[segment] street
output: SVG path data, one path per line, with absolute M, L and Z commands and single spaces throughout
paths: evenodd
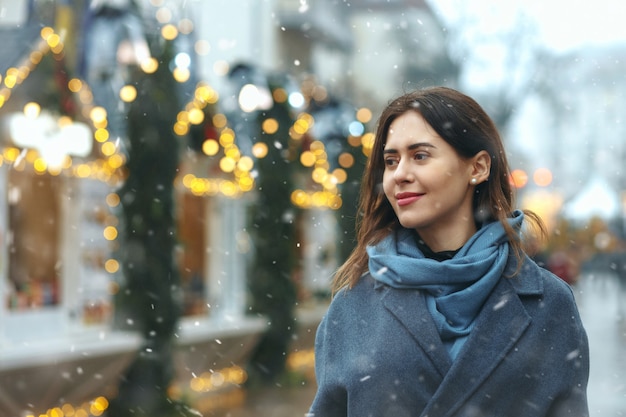
M 589 338 L 591 365 L 589 386 L 588 390 L 590 413 L 590 417 L 611 417 L 626 416 L 626 282 L 620 282 L 615 274 L 603 273 L 596 274 L 588 273 L 582 276 L 574 288 L 583 322 L 586 328 Z

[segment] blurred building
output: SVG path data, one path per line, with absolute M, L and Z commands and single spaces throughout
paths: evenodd
M 186 0 L 138 0 L 140 15 L 132 15 L 128 0 L 75 0 L 2 2 L 0 40 L 14 47 L 0 50 L 0 137 L 2 152 L 0 171 L 0 295 L 0 414 L 16 415 L 26 409 L 42 412 L 65 401 L 76 404 L 111 394 L 125 366 L 134 358 L 141 343 L 137 335 L 114 328 L 114 296 L 123 278 L 115 253 L 121 249 L 117 239 L 120 171 L 126 159 L 125 116 L 133 89 L 125 90 L 129 67 L 148 59 L 141 26 L 175 39 L 176 57 L 168 64 L 180 79 L 180 98 L 189 103 L 172 123 L 177 136 L 186 137 L 189 129 L 201 129 L 202 138 L 219 142 L 222 133 L 235 133 L 236 163 L 253 155 L 252 116 L 264 114 L 263 102 L 251 112 L 242 105 L 242 91 L 248 83 L 267 93 L 269 84 L 278 84 L 294 101 L 289 104 L 296 120 L 305 107 L 302 96 L 315 103 L 309 109 L 318 120 L 305 139 L 322 147 L 329 161 L 327 170 L 340 169 L 338 140 L 357 139 L 351 146 L 361 152 L 361 138 L 373 125 L 377 113 L 392 96 L 423 84 L 455 84 L 457 71 L 445 54 L 445 34 L 423 0 L 337 2 L 333 0 L 298 1 L 280 0 Z M 253 243 L 246 229 L 246 213 L 253 200 L 253 175 L 243 162 L 237 177 L 207 156 L 202 141 L 191 144 L 181 157 L 179 177 L 174 185 L 177 203 L 178 252 L 185 311 L 177 329 L 176 382 L 183 395 L 210 391 L 219 373 L 222 386 L 242 383 L 242 366 L 260 334 L 267 327 L 264 318 L 247 316 L 246 269 Z M 330 204 L 308 207 L 307 217 L 299 220 L 302 247 L 298 282 L 301 288 L 296 315 L 299 329 L 288 353 L 298 354 L 299 366 L 311 366 L 314 331 L 325 309 L 327 298 L 316 299 L 315 294 L 324 293 L 338 261 L 338 216 Z M 304 176 L 298 180 L 304 196 L 314 181 Z M 358 108 L 373 111 L 374 117 L 356 118 Z
M 626 68 L 626 48 L 619 46 L 577 50 L 566 54 L 546 57 L 535 78 L 535 89 L 523 103 L 511 130 L 512 137 L 529 157 L 523 167 L 527 171 L 529 182 L 523 192 L 527 194 L 543 190 L 558 195 L 556 213 L 576 222 L 584 222 L 595 216 L 612 223 L 621 221 L 625 213 L 624 200 L 626 185 L 626 174 L 621 167 L 626 157 L 626 126 L 621 115 L 626 107 L 626 80 L 623 75 Z M 550 175 L 549 181 L 542 183 L 541 171 Z

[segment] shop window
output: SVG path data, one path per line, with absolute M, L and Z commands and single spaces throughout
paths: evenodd
M 181 282 L 184 293 L 184 316 L 204 315 L 208 311 L 206 291 L 205 266 L 207 262 L 206 243 L 206 222 L 207 218 L 206 209 L 207 199 L 184 193 L 180 193 L 179 198 L 178 232 L 179 236 L 179 263 Z
M 9 170 L 8 201 L 9 205 L 8 218 L 9 231 L 7 236 L 8 250 L 8 310 L 18 311 L 59 305 L 60 301 L 59 268 L 59 214 L 59 197 L 60 177 L 40 176 L 36 174 Z

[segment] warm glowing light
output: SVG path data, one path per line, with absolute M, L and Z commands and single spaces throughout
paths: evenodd
M 68 82 L 68 89 L 74 93 L 76 93 L 80 91 L 82 89 L 83 85 L 81 80 L 74 78 Z
M 34 168 L 36 172 L 41 173 L 45 172 L 47 168 L 47 165 L 44 159 L 40 158 L 38 158 L 34 161 L 33 165 L 33 169 Z
M 178 35 L 178 30 L 175 25 L 170 24 L 166 24 L 168 25 L 163 26 L 161 30 L 161 34 L 163 38 L 170 41 L 175 39 Z
M 193 108 L 189 110 L 188 114 L 189 122 L 195 125 L 197 125 L 201 124 L 204 120 L 205 116 L 203 111 L 197 108 Z
M 208 139 L 206 140 L 205 140 L 202 146 L 202 150 L 206 155 L 211 156 L 216 155 L 219 150 L 219 145 L 217 141 L 213 139 Z
M 361 137 L 361 144 L 364 148 L 368 149 L 372 149 L 374 144 L 375 138 L 374 134 L 370 133 L 367 133 Z
M 263 121 L 262 126 L 263 131 L 268 134 L 272 134 L 276 133 L 279 127 L 279 125 L 276 119 L 272 118 L 268 118 Z
M 77 167 L 76 168 L 76 175 L 80 178 L 87 178 L 91 175 L 92 171 L 91 167 L 86 164 L 82 164 Z
M 120 91 L 119 95 L 122 101 L 127 102 L 131 102 L 135 100 L 137 96 L 137 91 L 135 87 L 131 85 L 124 85 L 120 90 Z
M 340 166 L 347 169 L 348 168 L 352 167 L 354 163 L 354 157 L 349 153 L 345 152 L 341 154 L 340 153 L 338 160 Z
M 513 186 L 517 188 L 522 188 L 526 186 L 528 182 L 528 176 L 526 172 L 520 169 L 516 169 L 511 172 L 511 176 L 510 180 Z
M 224 172 L 231 172 L 235 169 L 236 163 L 234 159 L 229 157 L 222 157 L 219 164 L 220 165 L 220 169 Z
M 114 273 L 118 271 L 119 269 L 119 263 L 117 260 L 113 259 L 109 259 L 105 262 L 104 266 L 105 270 L 109 273 Z
M 181 83 L 185 82 L 189 79 L 191 74 L 189 69 L 188 68 L 184 68 L 176 67 L 173 72 L 173 76 L 176 81 Z
M 119 195 L 116 193 L 109 193 L 106 197 L 105 201 L 109 207 L 117 207 L 120 203 L 121 201 Z
M 253 155 L 257 158 L 264 158 L 268 153 L 268 148 L 266 144 L 262 142 L 258 142 L 253 145 L 252 150 Z
M 333 177 L 335 178 L 337 183 L 341 184 L 344 183 L 347 179 L 347 174 L 345 170 L 338 168 L 332 172 Z
M 224 128 L 227 124 L 227 119 L 225 115 L 220 113 L 213 115 L 212 121 L 214 126 L 219 129 Z
M 40 36 L 45 40 L 46 39 L 53 34 L 54 34 L 54 30 L 50 27 L 46 27 L 48 26 L 44 27 L 43 27 L 40 32 Z
M 112 226 L 108 226 L 103 230 L 103 235 L 107 240 L 111 241 L 116 239 L 118 235 L 118 232 L 116 228 Z
M 246 171 L 248 172 L 252 170 L 254 163 L 252 159 L 248 156 L 244 156 L 242 157 L 241 157 L 237 164 L 237 168 L 242 171 Z
M 297 119 L 293 126 L 294 131 L 299 134 L 303 134 L 307 132 L 310 127 L 309 123 L 307 120 L 301 119 Z
M 110 156 L 114 154 L 116 150 L 115 148 L 115 144 L 111 142 L 106 142 L 102 144 L 101 149 L 102 153 L 106 156 Z
M 357 111 L 356 116 L 357 120 L 362 123 L 367 123 L 371 120 L 372 116 L 372 113 L 370 109 L 366 108 L 361 108 Z
M 97 106 L 90 110 L 90 118 L 94 123 L 98 123 L 106 121 L 107 116 L 107 112 L 106 111 L 103 107 Z
M 311 176 L 314 181 L 321 184 L 325 181 L 328 175 L 328 173 L 326 169 L 322 168 L 315 168 L 313 171 Z
M 141 68 L 145 73 L 150 74 L 155 73 L 158 68 L 159 64 L 157 60 L 155 58 L 151 57 L 142 61 L 140 65 Z
M 273 98 L 275 102 L 279 103 L 283 103 L 288 100 L 288 95 L 286 90 L 282 88 L 276 88 L 272 93 Z
M 315 164 L 316 160 L 315 156 L 312 152 L 308 151 L 304 151 L 300 156 L 300 160 L 303 166 L 310 167 L 311 167 Z
M 106 142 L 109 138 L 109 134 L 108 130 L 102 128 L 98 128 L 94 133 L 94 137 L 97 141 L 101 143 Z
M 26 117 L 30 119 L 34 119 L 38 117 L 40 113 L 41 109 L 40 105 L 37 103 L 33 102 L 29 102 L 24 106 L 24 110 L 23 111 Z
M 233 144 L 235 136 L 234 135 L 234 131 L 233 131 L 229 129 L 225 129 L 220 135 L 219 142 L 221 146 L 226 147 L 227 147 Z
M 552 172 L 547 168 L 538 168 L 533 175 L 533 179 L 536 185 L 543 187 L 549 186 L 552 182 L 553 178 Z

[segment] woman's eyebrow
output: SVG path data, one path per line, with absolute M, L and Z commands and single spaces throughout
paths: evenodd
M 415 143 L 408 146 L 408 150 L 414 150 L 418 148 L 423 147 L 435 148 L 436 147 L 432 144 L 428 142 L 417 142 L 419 143 Z M 386 148 L 382 150 L 384 154 L 394 153 L 398 153 L 398 150 L 391 148 Z

